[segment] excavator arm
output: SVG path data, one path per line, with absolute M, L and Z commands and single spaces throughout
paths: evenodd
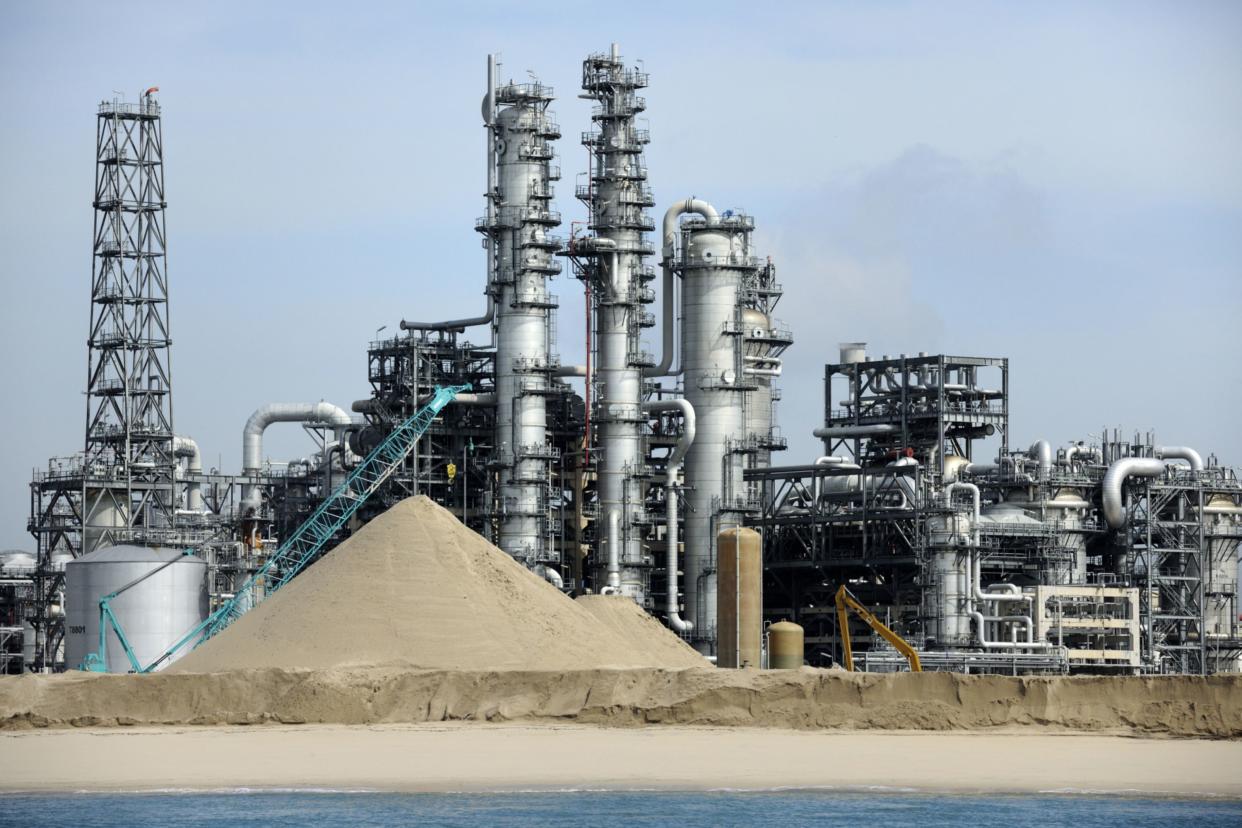
M 842 644 L 844 665 L 846 670 L 853 671 L 852 649 L 848 623 L 848 610 L 852 609 L 872 630 L 884 638 L 908 660 L 911 672 L 921 672 L 921 664 L 916 650 L 907 642 L 878 619 L 851 594 L 845 585 L 840 585 L 835 597 L 838 628 Z

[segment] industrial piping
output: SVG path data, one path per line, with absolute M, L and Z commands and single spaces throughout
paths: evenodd
M 897 431 L 897 426 L 889 424 L 872 424 L 868 425 L 830 427 L 817 428 L 813 432 L 813 436 L 821 439 L 859 437 L 891 434 Z
M 349 413 L 337 406 L 326 402 L 311 403 L 270 403 L 259 408 L 248 418 L 243 431 L 242 470 L 244 475 L 255 475 L 261 471 L 263 455 L 263 433 L 270 424 L 278 422 L 292 422 L 317 423 L 331 426 L 339 440 L 343 435 L 344 429 L 353 424 Z M 258 485 L 250 484 L 244 487 L 241 505 L 243 512 L 259 508 L 261 501 Z
M 953 494 L 958 491 L 970 492 L 972 499 L 971 537 L 970 543 L 971 551 L 966 565 L 970 568 L 971 600 L 983 606 L 986 602 L 1011 601 L 1030 603 L 1030 597 L 1023 595 L 1020 589 L 1014 585 L 1003 585 L 1001 592 L 983 593 L 981 586 L 980 568 L 981 564 L 979 526 L 981 514 L 981 493 L 977 485 L 963 482 L 952 482 L 944 488 L 944 500 L 946 507 L 951 507 Z M 1034 625 L 1030 615 L 1014 616 L 986 616 L 978 610 L 972 609 L 967 614 L 976 622 L 979 644 L 986 649 L 1012 649 L 1017 648 L 1046 649 L 1050 644 L 1034 641 Z M 1022 622 L 1027 630 L 1027 642 L 1005 642 L 989 640 L 986 635 L 986 624 L 988 620 Z
M 671 369 L 674 347 L 675 294 L 674 263 L 675 244 L 679 216 L 689 213 L 699 214 L 709 221 L 717 220 L 720 216 L 713 206 L 704 201 L 693 198 L 688 198 L 673 205 L 667 210 L 663 219 L 662 232 L 663 305 L 662 330 L 662 357 L 660 363 L 643 371 L 644 376 L 657 377 L 678 374 Z
M 1192 471 L 1201 471 L 1205 467 L 1201 456 L 1195 449 L 1188 447 L 1160 446 L 1155 448 L 1155 457 L 1162 460 L 1175 459 L 1182 459 L 1188 462 Z
M 311 403 L 270 403 L 259 408 L 250 416 L 243 430 L 242 468 L 244 474 L 256 474 L 261 470 L 263 453 L 262 444 L 264 432 L 269 425 L 278 422 L 294 422 L 317 423 L 331 426 L 337 433 L 352 424 L 350 414 L 338 406 L 325 402 Z
M 1136 458 L 1132 457 L 1119 459 L 1111 465 L 1105 475 L 1102 486 L 1102 502 L 1104 515 L 1108 526 L 1114 529 L 1119 528 L 1125 524 L 1125 513 L 1122 489 L 1126 479 L 1131 476 L 1158 477 L 1164 473 L 1164 465 L 1162 461 L 1151 458 Z
M 1039 440 L 1032 444 L 1028 452 L 1028 456 L 1037 460 L 1040 479 L 1046 479 L 1051 474 L 1052 468 L 1052 448 L 1050 442 L 1046 440 Z
M 650 412 L 661 411 L 680 411 L 683 418 L 683 429 L 678 441 L 666 462 L 665 497 L 666 501 L 667 589 L 666 610 L 671 628 L 681 632 L 688 632 L 693 629 L 693 623 L 681 618 L 678 597 L 679 584 L 678 559 L 678 510 L 677 477 L 685 457 L 696 436 L 696 418 L 693 406 L 685 399 L 672 399 L 644 402 L 643 409 Z
M 495 273 L 495 245 L 488 244 L 487 270 L 488 278 L 486 291 L 487 297 L 487 308 L 483 315 L 470 318 L 437 322 L 409 322 L 403 319 L 400 324 L 401 330 L 449 330 L 464 331 L 465 328 L 492 323 L 495 315 L 495 300 L 492 291 L 492 285 Z M 489 53 L 487 64 L 487 90 L 483 105 L 483 114 L 488 136 L 487 146 L 488 198 L 488 222 L 494 219 L 494 208 L 492 204 L 492 196 L 496 190 L 497 179 L 494 161 L 496 145 L 494 122 L 496 91 L 495 70 L 495 56 Z

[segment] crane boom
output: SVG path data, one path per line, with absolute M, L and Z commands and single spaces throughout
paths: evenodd
M 917 651 L 903 638 L 880 621 L 855 598 L 843 583 L 839 588 L 835 597 L 838 626 L 842 644 L 844 666 L 847 671 L 854 671 L 852 649 L 848 623 L 848 609 L 853 609 L 871 629 L 883 637 L 909 661 L 911 672 L 922 672 L 921 665 Z

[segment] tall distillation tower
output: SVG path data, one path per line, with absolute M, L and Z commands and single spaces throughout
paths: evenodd
M 588 181 L 576 193 L 589 207 L 592 237 L 574 240 L 573 254 L 589 260 L 583 271 L 593 293 L 597 361 L 594 379 L 595 454 L 598 459 L 599 524 L 603 529 L 599 555 L 614 554 L 620 565 L 620 581 L 608 586 L 646 606 L 651 566 L 643 551 L 642 528 L 648 520 L 643 507 L 642 479 L 644 475 L 643 432 L 647 418 L 642 409 L 643 373 L 654 361 L 640 349 L 640 329 L 654 325 L 654 318 L 643 307 L 655 299 L 649 284 L 655 273 L 644 261 L 654 251 L 645 234 L 655 228 L 648 210 L 653 204 L 642 147 L 650 140 L 647 131 L 636 128 L 636 116 L 645 109 L 645 100 L 635 92 L 647 85 L 647 74 L 625 67 L 615 43 L 608 54 L 591 55 L 583 62 L 583 97 L 597 101 L 592 111 L 593 129 L 581 137 L 592 155 Z M 602 561 L 597 562 L 597 584 L 607 581 Z
M 175 522 L 173 412 L 171 392 L 170 337 L 166 259 L 164 169 L 160 107 L 151 88 L 136 103 L 108 102 L 99 105 L 97 135 L 93 272 L 90 332 L 88 343 L 87 408 L 83 473 L 83 554 L 103 545 L 144 537 L 154 539 L 173 530 Z
M 560 554 L 551 541 L 550 464 L 556 457 L 547 437 L 547 401 L 556 367 L 551 339 L 550 315 L 557 302 L 547 291 L 547 280 L 562 268 L 554 256 L 562 241 L 549 232 L 560 223 L 560 214 L 551 209 L 552 183 L 559 176 L 550 142 L 561 136 L 548 111 L 553 91 L 536 81 L 494 86 L 494 61 L 489 59 L 489 89 L 484 112 L 490 131 L 488 213 L 478 224 L 489 245 L 489 290 L 495 301 L 496 369 L 496 456 L 500 477 L 498 515 L 498 547 L 531 568 L 559 563 Z

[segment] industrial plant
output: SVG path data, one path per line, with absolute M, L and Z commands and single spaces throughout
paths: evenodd
M 649 76 L 613 47 L 583 60 L 579 94 L 594 104 L 579 136 L 591 159 L 573 192 L 590 217 L 567 228 L 554 204 L 560 174 L 553 90 L 535 80 L 503 81 L 490 57 L 483 98 L 486 198 L 474 225 L 483 240 L 479 305 L 450 320 L 400 320 L 398 335 L 369 343 L 365 397 L 335 403 L 258 400 L 240 432 L 236 474 L 204 469 L 202 448 L 175 428 L 166 249 L 163 113 L 154 87 L 134 103 L 105 101 L 96 113 L 93 262 L 85 427 L 75 454 L 50 459 L 32 479 L 29 524 L 36 554 L 5 553 L 0 584 L 0 652 L 6 673 L 71 671 L 148 672 L 170 664 L 256 606 L 365 524 L 411 496 L 422 494 L 566 595 L 596 594 L 643 607 L 719 668 L 841 667 L 871 671 L 929 670 L 1007 674 L 1206 674 L 1242 672 L 1238 585 L 1242 482 L 1208 451 L 1084 423 L 1081 441 L 1056 446 L 1040 434 L 1011 434 L 1009 361 L 1003 356 L 869 353 L 866 344 L 790 330 L 778 319 L 783 291 L 773 259 L 752 244 L 758 218 L 727 207 L 727 180 L 701 182 L 709 198 L 657 199 L 643 154 L 652 136 L 640 126 Z M 796 346 L 821 356 L 823 391 L 822 422 L 777 423 L 785 351 Z M 263 450 L 266 431 L 277 424 L 300 425 L 317 440 L 308 456 L 275 462 Z M 557 331 L 556 276 L 588 307 L 586 331 Z M 819 456 L 790 457 L 784 435 L 798 429 L 823 441 Z M 561 362 L 557 335 L 587 340 L 584 364 Z

